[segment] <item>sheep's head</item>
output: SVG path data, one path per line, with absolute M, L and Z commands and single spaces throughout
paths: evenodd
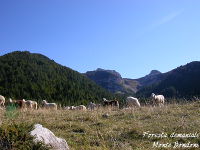
M 151 97 L 154 98 L 155 96 L 154 92 L 153 94 L 152 92 Z
M 106 98 L 103 98 L 103 101 L 107 101 Z
M 133 97 L 131 96 L 129 96 L 125 99 L 127 100 Z
M 43 104 L 47 103 L 47 101 L 45 100 L 43 100 L 42 103 Z
M 9 102 L 12 103 L 13 102 L 11 98 L 9 98 Z

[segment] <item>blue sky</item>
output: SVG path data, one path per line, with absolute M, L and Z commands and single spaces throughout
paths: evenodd
M 80 72 L 84 72 L 98 68 L 110 69 L 118 71 L 123 77 L 134 78 L 142 77 L 154 69 L 160 70 L 162 72 L 166 72 L 174 68 L 192 61 L 199 61 L 200 57 L 200 0 L 0 0 L 0 55 L 17 50 L 27 50 L 34 53 L 40 53 L 45 55 L 63 65 L 71 68 Z

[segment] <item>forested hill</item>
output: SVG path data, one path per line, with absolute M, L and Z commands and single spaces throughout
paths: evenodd
M 181 66 L 175 69 L 164 74 L 163 75 L 162 79 L 160 81 L 142 89 L 137 93 L 140 96 L 150 96 L 152 92 L 157 93 L 163 94 L 167 97 L 186 97 L 184 98 L 190 97 L 197 96 L 195 97 L 200 97 L 200 63 L 199 61 L 195 61 L 182 66 Z
M 98 101 L 102 100 L 102 97 L 113 98 L 113 95 L 90 80 L 81 74 L 71 69 L 64 66 L 60 65 L 46 57 L 40 54 L 34 54 L 27 51 L 17 51 L 1 56 L 0 57 L 0 94 L 8 97 L 19 99 L 25 98 L 26 99 L 34 99 L 39 100 L 46 99 L 50 101 L 58 101 L 65 105 L 72 104 L 84 104 L 89 101 Z

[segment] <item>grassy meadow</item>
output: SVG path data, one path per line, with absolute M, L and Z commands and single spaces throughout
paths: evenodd
M 200 144 L 200 138 L 173 138 L 169 137 L 173 132 L 178 133 L 200 133 L 200 102 L 191 102 L 193 103 L 179 104 L 169 104 L 163 107 L 153 107 L 147 106 L 139 108 L 114 110 L 102 108 L 94 111 L 62 110 L 52 111 L 46 110 L 24 111 L 8 109 L 7 111 L 3 110 L 0 110 L 0 126 L 11 125 L 22 125 L 30 126 L 36 123 L 38 123 L 51 130 L 57 136 L 66 139 L 67 142 L 71 150 L 141 150 L 164 149 L 172 149 L 172 147 L 165 148 L 161 147 L 153 147 L 153 142 L 166 143 L 172 143 L 177 141 L 181 143 L 188 143 L 188 142 Z M 164 133 L 168 135 L 168 138 L 163 138 L 143 136 L 144 132 L 148 132 L 154 134 L 159 134 Z M 105 118 L 104 114 L 109 114 Z M 179 150 L 184 148 L 175 148 Z

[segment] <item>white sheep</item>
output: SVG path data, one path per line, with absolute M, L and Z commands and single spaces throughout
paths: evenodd
M 103 106 L 109 106 L 119 108 L 119 103 L 116 99 L 114 100 L 108 100 L 105 98 L 103 98 Z
M 1 106 L 5 107 L 5 97 L 1 95 L 0 96 L 0 106 Z
M 76 110 L 85 110 L 83 111 L 87 110 L 86 106 L 82 105 L 78 105 L 80 106 L 76 106 L 75 109 Z
M 140 107 L 140 103 L 138 99 L 134 97 L 129 96 L 128 98 L 127 96 L 126 103 L 128 107 Z
M 151 97 L 153 100 L 153 104 L 154 106 L 157 105 L 159 106 L 164 105 L 165 99 L 163 95 L 156 95 L 153 93 L 152 92 Z
M 38 103 L 36 101 L 32 101 L 33 107 L 32 105 L 33 109 L 37 110 L 38 108 Z
M 33 104 L 31 100 L 27 100 L 27 101 L 24 99 L 22 100 L 24 104 L 24 108 L 29 109 L 27 108 L 32 109 L 33 108 Z
M 23 101 L 25 102 L 26 109 L 27 108 L 33 109 L 37 110 L 37 102 L 32 100 Z
M 77 108 L 74 106 L 70 106 L 69 110 L 75 110 Z
M 70 106 L 66 106 L 62 108 L 65 110 L 70 110 Z
M 88 109 L 90 110 L 94 110 L 97 106 L 95 103 L 91 102 L 88 104 Z
M 53 109 L 57 110 L 57 104 L 55 103 L 47 103 L 46 99 L 45 101 L 44 99 L 42 102 L 44 108 L 49 109 Z

